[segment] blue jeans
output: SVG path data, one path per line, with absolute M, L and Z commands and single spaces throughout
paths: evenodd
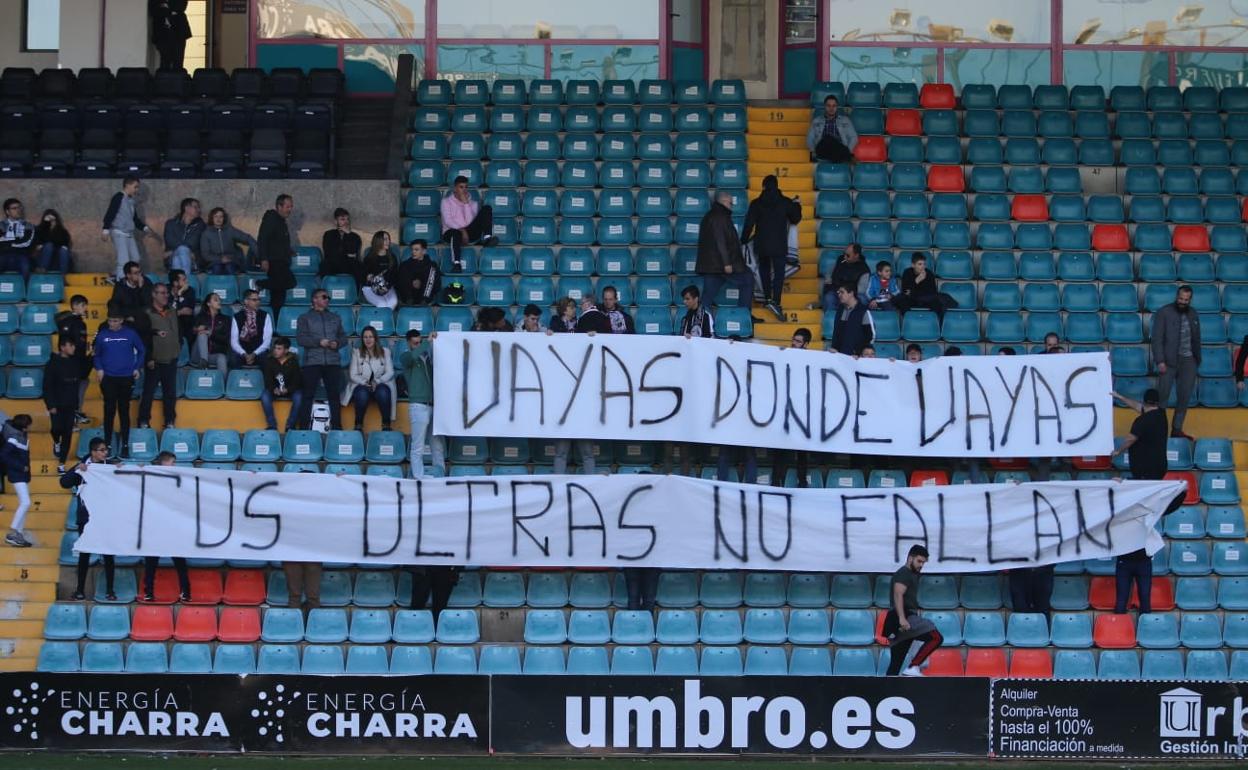
M 284 398 L 288 397 L 291 402 L 291 408 L 285 424 L 285 430 L 288 432 L 296 427 L 301 409 L 304 394 L 299 390 L 292 391 L 286 396 L 276 396 L 266 388 L 261 391 L 260 399 L 266 422 L 266 430 L 276 430 L 276 419 L 273 404 L 274 398 Z
M 1122 614 L 1126 612 L 1133 582 L 1138 592 L 1139 610 L 1140 614 L 1151 613 L 1151 582 L 1153 574 L 1151 559 L 1137 559 L 1118 556 L 1116 562 L 1115 579 L 1116 587 L 1115 614 Z
M 701 294 L 702 306 L 707 309 L 716 302 L 716 298 L 722 286 L 726 283 L 736 286 L 738 290 L 737 307 L 750 308 L 752 304 L 753 294 L 753 278 L 752 273 L 746 271 L 729 274 L 712 273 L 703 275 L 703 286 Z
M 71 255 L 68 247 L 58 247 L 51 243 L 46 243 L 41 246 L 39 254 L 39 267 L 45 271 L 52 271 L 54 257 L 56 258 L 58 267 L 57 272 L 64 274 L 69 273 L 71 262 Z
M 357 385 L 352 394 L 352 401 L 355 413 L 356 430 L 361 430 L 363 425 L 365 413 L 370 400 L 375 400 L 379 408 L 384 429 L 389 429 L 391 422 L 392 391 L 388 384 L 380 384 L 371 390 L 365 385 Z
M 170 255 L 169 262 L 170 269 L 175 269 L 184 271 L 188 276 L 193 274 L 195 262 L 194 255 L 191 249 L 188 246 L 182 245 L 175 248 Z
M 0 261 L 0 269 L 4 272 L 17 272 L 21 274 L 24 280 L 29 278 L 31 267 L 31 257 L 29 253 L 25 251 L 14 251 L 5 256 Z
M 243 272 L 239 263 L 235 261 L 229 262 L 218 262 L 213 264 L 210 269 L 211 274 L 216 275 L 237 275 Z

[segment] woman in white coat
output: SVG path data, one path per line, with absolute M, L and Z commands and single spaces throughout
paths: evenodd
M 344 390 L 341 400 L 343 406 L 354 404 L 355 430 L 362 432 L 365 412 L 370 401 L 376 401 L 381 415 L 383 430 L 390 430 L 395 413 L 395 372 L 389 350 L 381 345 L 375 329 L 367 326 L 363 331 L 359 346 L 353 350 L 348 370 L 348 378 L 352 387 Z

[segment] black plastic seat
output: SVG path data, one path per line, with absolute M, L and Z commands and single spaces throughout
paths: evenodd
M 81 111 L 81 125 L 99 128 L 108 128 L 119 131 L 122 126 L 124 114 L 118 105 L 107 102 L 96 102 L 82 106 Z
M 182 130 L 203 131 L 205 123 L 204 110 L 202 105 L 195 103 L 180 103 L 169 106 L 165 113 L 165 125 L 168 130 Z
M 266 94 L 266 77 L 264 71 L 257 68 L 236 68 L 231 74 L 231 89 L 233 99 L 254 103 L 264 99 Z
M 229 74 L 222 68 L 202 68 L 195 70 L 191 78 L 190 96 L 197 99 L 224 100 L 228 99 L 231 95 Z
M 275 68 L 268 74 L 268 99 L 293 105 L 303 97 L 305 76 L 300 68 Z
M 295 107 L 292 125 L 295 130 L 303 130 L 329 132 L 333 130 L 333 115 L 331 106 L 326 104 L 305 103 Z
M 64 102 L 70 101 L 75 97 L 76 83 L 76 78 L 72 70 L 55 68 L 46 68 L 39 73 L 36 85 L 37 97 L 41 102 L 46 101 Z
M 146 102 L 150 100 L 152 95 L 152 78 L 150 73 L 146 68 L 136 67 L 122 67 L 117 70 L 114 81 L 114 98 L 119 101 L 130 102 Z
M 289 130 L 291 125 L 291 115 L 290 110 L 285 104 L 271 102 L 257 105 L 251 112 L 251 126 L 253 130 L 258 131 L 268 129 L 283 131 Z
M 0 125 L 8 129 L 33 131 L 37 131 L 40 127 L 39 115 L 33 104 L 16 103 L 0 106 Z
M 155 101 L 164 103 L 181 102 L 187 98 L 191 86 L 190 78 L 183 69 L 160 69 L 153 76 L 151 86 L 151 98 Z
M 160 105 L 153 103 L 145 103 L 141 104 L 134 104 L 127 107 L 124 114 L 124 129 L 129 130 L 144 130 L 160 132 L 166 130 L 166 109 Z
M 305 99 L 320 101 L 337 101 L 342 97 L 344 86 L 344 75 L 340 70 L 333 68 L 314 68 L 309 71 L 306 81 L 305 90 Z
M 75 131 L 80 130 L 82 123 L 81 113 L 78 107 L 71 103 L 53 103 L 41 105 L 39 111 L 39 126 L 44 129 L 59 129 Z
M 84 68 L 78 71 L 77 80 L 77 89 L 76 93 L 77 99 L 85 101 L 107 100 L 112 97 L 114 81 L 114 77 L 111 71 L 105 68 Z
M 7 102 L 21 102 L 30 103 L 34 101 L 36 97 L 37 72 L 33 69 L 26 67 L 7 67 L 0 74 L 0 101 Z
M 230 130 L 240 132 L 250 131 L 251 126 L 250 111 L 247 105 L 236 102 L 227 102 L 227 103 L 211 106 L 207 112 L 207 125 L 210 129 L 219 130 Z
M 161 160 L 159 135 L 157 132 L 145 130 L 128 130 L 123 133 L 122 144 L 122 151 L 117 162 L 117 172 L 122 173 L 131 173 L 141 176 L 149 175 L 152 169 L 158 166 Z

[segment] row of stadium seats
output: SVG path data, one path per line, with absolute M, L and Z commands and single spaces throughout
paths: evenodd
M 883 676 L 889 657 L 869 648 L 794 647 L 790 652 L 778 646 L 750 645 L 743 660 L 740 648 L 708 646 L 699 651 L 693 646 L 614 646 L 571 646 L 568 650 L 555 646 L 481 645 L 480 656 L 472 646 L 441 646 L 435 653 L 427 646 L 351 646 L 345 649 L 332 645 L 293 645 L 260 645 L 259 655 L 251 644 L 213 645 L 178 643 L 169 652 L 164 644 L 137 642 L 126 645 L 104 642 L 87 642 L 80 657 L 76 642 L 48 642 L 40 653 L 39 671 L 143 673 L 292 674 L 536 674 L 714 676 Z M 1248 651 L 1233 651 L 1228 671 L 1226 652 L 1219 650 L 1145 650 L 1113 650 L 981 649 L 945 649 L 935 651 L 925 672 L 926 676 L 957 676 L 1124 680 L 1145 679 L 1238 680 L 1248 676 Z
M 746 96 L 743 82 L 739 80 L 716 80 L 708 87 L 704 81 L 676 81 L 648 79 L 636 83 L 631 80 L 574 80 L 566 81 L 537 79 L 529 81 L 500 78 L 491 83 L 484 80 L 464 79 L 452 83 L 447 80 L 422 79 L 413 94 L 415 103 L 421 105 L 561 105 L 582 105 L 680 104 L 697 105 L 709 103 L 720 105 L 744 105 Z
M 619 161 L 636 159 L 645 160 L 744 160 L 747 155 L 745 136 L 736 129 L 722 128 L 714 136 L 701 129 L 682 131 L 674 139 L 668 134 L 643 134 L 636 138 L 630 133 L 612 133 L 601 136 L 575 133 L 533 132 L 524 137 L 517 133 L 495 133 L 486 138 L 477 133 L 423 134 L 414 135 L 408 156 L 414 160 L 451 158 L 462 159 L 489 158 L 496 161 L 511 160 Z M 744 114 L 739 117 L 744 126 Z
M 965 161 L 972 166 L 968 175 L 959 165 L 927 165 L 915 162 L 892 165 L 865 161 L 854 165 L 820 162 L 815 170 L 814 183 L 817 190 L 837 190 L 958 193 L 966 191 L 977 193 L 1078 194 L 1083 192 L 1082 178 L 1077 167 L 1053 166 L 1044 169 L 1031 165 L 1001 166 L 1000 145 L 991 143 L 986 147 L 995 148 L 995 161 L 986 163 L 970 155 Z M 1130 166 L 1123 173 L 1123 191 L 1129 195 L 1194 195 L 1231 196 L 1244 194 L 1248 175 L 1240 175 L 1227 168 L 1204 168 L 1198 172 L 1193 168 L 1168 168 L 1161 172 L 1146 166 Z M 439 169 L 430 168 L 427 178 L 437 178 Z M 949 164 L 958 164 L 962 160 L 956 156 L 945 160 Z M 644 168 L 660 168 L 664 166 L 649 165 Z
M 612 189 L 599 192 L 582 188 L 531 189 L 524 192 L 504 187 L 481 191 L 480 200 L 493 208 L 496 218 L 521 216 L 590 218 L 596 215 L 603 218 L 664 217 L 674 214 L 679 217 L 702 217 L 711 206 L 712 192 L 704 189 L 687 188 L 674 191 L 650 188 L 634 192 L 624 189 Z M 409 217 L 436 217 L 442 196 L 438 188 L 420 188 L 407 191 L 403 212 Z M 733 216 L 743 216 L 748 204 L 744 190 L 733 190 Z M 417 225 L 423 228 L 423 233 L 436 239 L 441 232 L 427 221 Z M 499 253 L 487 247 L 483 254 Z M 405 228 L 417 227 L 408 225 L 405 219 Z
M 559 162 L 551 160 L 505 161 L 490 163 L 485 169 L 475 160 L 452 162 L 444 166 L 440 161 L 421 160 L 409 162 L 408 181 L 412 187 L 428 187 L 452 183 L 457 176 L 465 176 L 473 188 L 485 183 L 492 187 L 545 189 L 602 187 L 607 189 L 652 188 L 682 188 L 705 189 L 710 186 L 743 189 L 749 180 L 745 161 L 617 161 L 573 161 Z
M 994 137 L 974 137 L 963 142 L 957 135 L 905 136 L 882 136 L 862 135 L 853 155 L 859 162 L 875 162 L 949 164 L 974 163 L 984 165 L 1042 165 L 1062 167 L 1075 165 L 1098 166 L 1148 166 L 1185 167 L 1190 166 L 1219 167 L 1248 165 L 1248 142 L 1242 139 L 1228 143 L 1220 139 L 1200 139 L 1191 144 L 1185 140 L 1164 140 L 1155 143 L 1146 139 L 1126 139 L 1117 148 L 1109 139 L 1031 138 L 1010 138 L 1004 142 Z
M 842 191 L 819 191 L 816 200 L 816 215 L 821 218 L 838 218 L 924 220 L 963 222 L 967 220 L 1078 223 L 1158 223 L 1168 221 L 1177 224 L 1242 224 L 1247 207 L 1237 196 L 1170 195 L 1166 198 L 1149 194 L 1128 196 L 1061 194 L 1020 194 L 979 193 L 972 197 L 954 193 L 888 192 L 876 191 Z M 695 204 L 700 198 L 692 197 L 688 201 Z
M 1194 113 L 1189 116 L 1176 112 L 1119 112 L 1113 116 L 1103 112 L 1069 112 L 1062 110 L 1047 110 L 1036 113 L 1028 109 L 999 112 L 991 109 L 969 109 L 961 113 L 946 109 L 931 110 L 858 108 L 850 116 L 856 128 L 865 134 L 885 134 L 891 137 L 994 137 L 1059 139 L 1072 138 L 1138 140 L 1215 140 L 1248 138 L 1248 113 L 1233 113 L 1224 117 L 1216 113 Z M 656 125 L 654 130 L 669 130 Z
M 637 107 L 625 106 L 535 107 L 459 107 L 455 108 L 422 106 L 413 110 L 411 127 L 422 140 L 426 134 L 440 135 L 446 132 L 458 132 L 451 136 L 451 143 L 470 134 L 486 132 L 501 135 L 512 141 L 520 139 L 517 132 L 527 131 L 529 140 L 553 139 L 555 132 L 566 132 L 575 138 L 584 133 L 604 132 L 615 141 L 632 140 L 632 132 L 642 131 L 642 141 L 653 141 L 660 136 L 671 141 L 668 132 L 705 135 L 709 132 L 739 132 L 745 129 L 746 113 L 743 106 L 704 107 L 698 106 L 675 107 L 659 106 Z M 550 149 L 537 146 L 535 157 L 548 156 Z
M 300 68 L 275 68 L 268 72 L 257 68 L 235 68 L 231 74 L 220 68 L 202 68 L 189 75 L 182 69 L 161 69 L 154 72 L 145 67 L 122 67 L 115 71 L 105 68 L 83 68 L 77 71 L 60 68 L 49 68 L 37 73 L 32 68 L 8 67 L 0 74 L 0 103 L 95 103 L 110 100 L 122 105 L 135 102 L 167 103 L 184 101 L 253 103 L 267 99 L 282 102 L 322 102 L 338 100 L 343 93 L 344 75 L 338 68 L 314 68 L 306 73 Z
M 1139 87 L 1122 85 L 1113 87 L 1107 101 L 1104 87 L 1097 85 L 1066 86 L 1062 85 L 1014 85 L 968 84 L 962 87 L 960 100 L 956 99 L 952 84 L 925 83 L 920 90 L 910 83 L 895 83 L 855 82 L 846 87 L 842 82 L 829 81 L 816 84 L 811 91 L 811 106 L 820 106 L 828 95 L 836 96 L 841 104 L 853 107 L 952 109 L 959 106 L 964 109 L 1053 110 L 1074 110 L 1078 112 L 1135 111 L 1248 112 L 1248 87 L 1217 88 L 1206 86 L 1189 86 L 1184 89 L 1168 86 Z
M 818 226 L 819 246 L 834 247 L 857 243 L 864 248 L 893 248 L 917 250 L 932 248 L 963 250 L 974 247 L 981 250 L 1063 251 L 1144 252 L 1241 253 L 1248 251 L 1248 236 L 1243 225 L 1206 225 L 1157 223 L 1109 224 L 1060 223 L 1052 226 L 1042 221 L 1016 224 L 1009 222 L 937 222 L 934 226 L 923 220 L 860 220 L 856 226 L 850 219 L 823 219 Z M 531 226 L 527 218 L 520 228 L 521 241 L 530 236 Z M 649 219 L 643 218 L 637 224 L 640 233 L 650 226 Z M 600 242 L 605 224 L 615 220 L 603 219 L 598 224 Z M 543 227 L 554 228 L 553 220 L 538 218 Z M 1174 264 L 1171 255 L 1166 253 L 1160 259 Z M 679 239 L 681 219 L 677 220 L 677 235 Z M 566 219 L 558 226 L 563 230 Z M 1044 254 L 1050 262 L 1053 256 Z
M 201 132 L 209 128 L 245 132 L 256 130 L 332 130 L 333 112 L 331 105 L 319 103 L 301 104 L 295 107 L 280 102 L 251 105 L 241 103 L 204 104 L 200 102 L 180 102 L 169 104 L 139 103 L 126 106 L 100 103 L 78 105 L 65 103 L 55 103 L 40 105 L 0 105 L 0 124 L 7 131 L 46 132 L 119 132 L 124 140 L 138 131 L 156 135 L 176 131 Z

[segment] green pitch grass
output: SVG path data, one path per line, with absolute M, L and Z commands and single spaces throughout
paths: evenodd
M 630 770 L 769 770 L 780 764 L 814 764 L 848 770 L 922 770 L 935 767 L 951 770 L 1001 770 L 1008 767 L 1023 770 L 1072 770 L 1078 763 L 986 762 L 937 762 L 917 760 L 909 763 L 888 763 L 850 760 L 770 759 L 707 760 L 695 758 L 663 759 L 457 758 L 411 757 L 350 757 L 310 758 L 251 756 L 155 755 L 114 753 L 72 754 L 0 753 L 0 770 L 386 770 L 411 769 L 423 766 L 431 770 Z M 1159 770 L 1185 764 L 1205 770 L 1244 770 L 1242 765 L 1198 762 L 1162 764 L 1098 762 L 1097 768 L 1132 770 Z

